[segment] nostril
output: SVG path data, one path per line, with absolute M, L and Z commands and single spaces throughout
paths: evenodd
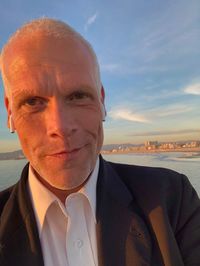
M 70 136 L 74 134 L 75 134 L 76 130 L 77 132 L 77 126 L 76 128 L 75 124 L 63 123 L 59 123 L 55 124 L 55 123 L 52 125 L 48 125 L 47 130 L 47 135 L 54 138 L 59 137 L 65 138 Z

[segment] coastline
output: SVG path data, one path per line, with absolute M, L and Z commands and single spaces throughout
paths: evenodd
M 200 147 L 190 148 L 186 148 L 168 149 L 145 149 L 144 147 L 140 147 L 140 148 L 129 149 L 121 150 L 123 149 L 108 151 L 102 150 L 101 153 L 104 154 L 110 154 L 108 155 L 115 154 L 128 154 L 133 153 L 135 154 L 140 153 L 147 154 L 171 152 L 189 153 L 197 153 L 196 157 L 197 156 L 200 156 Z
M 155 148 L 157 149 L 147 149 L 143 146 L 141 147 L 134 147 L 123 149 L 103 150 L 101 150 L 101 154 L 109 155 L 124 154 L 152 154 L 161 153 L 174 152 L 187 153 L 183 156 L 187 158 L 190 158 L 188 157 L 200 158 L 200 147 L 196 147 L 192 148 L 191 147 L 187 148 L 183 148 L 167 149 Z M 10 153 L 9 156 L 6 154 L 2 154 L 5 156 L 0 157 L 0 161 L 11 160 L 22 160 L 26 159 L 24 155 L 22 154 L 14 154 Z

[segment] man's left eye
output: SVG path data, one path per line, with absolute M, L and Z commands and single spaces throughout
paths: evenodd
M 84 92 L 75 92 L 77 93 L 73 93 L 69 98 L 69 100 L 79 100 L 91 98 L 89 94 Z

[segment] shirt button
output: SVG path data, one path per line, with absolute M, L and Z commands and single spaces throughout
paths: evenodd
M 80 248 L 83 246 L 83 240 L 79 239 L 77 239 L 76 244 L 77 247 Z

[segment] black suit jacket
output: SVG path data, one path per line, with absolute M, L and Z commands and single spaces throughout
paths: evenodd
M 177 266 L 186 265 L 195 266 L 200 265 L 200 200 L 186 177 L 175 172 L 167 169 L 145 167 L 111 163 L 104 161 L 101 157 L 100 162 L 100 167 L 97 185 L 97 238 L 99 266 L 141 266 L 150 265 L 155 266 L 169 265 Z M 43 257 L 35 218 L 27 188 L 28 164 L 24 169 L 20 180 L 16 185 L 0 193 L 0 211 L 1 215 L 0 232 L 0 265 L 3 266 L 44 266 Z

